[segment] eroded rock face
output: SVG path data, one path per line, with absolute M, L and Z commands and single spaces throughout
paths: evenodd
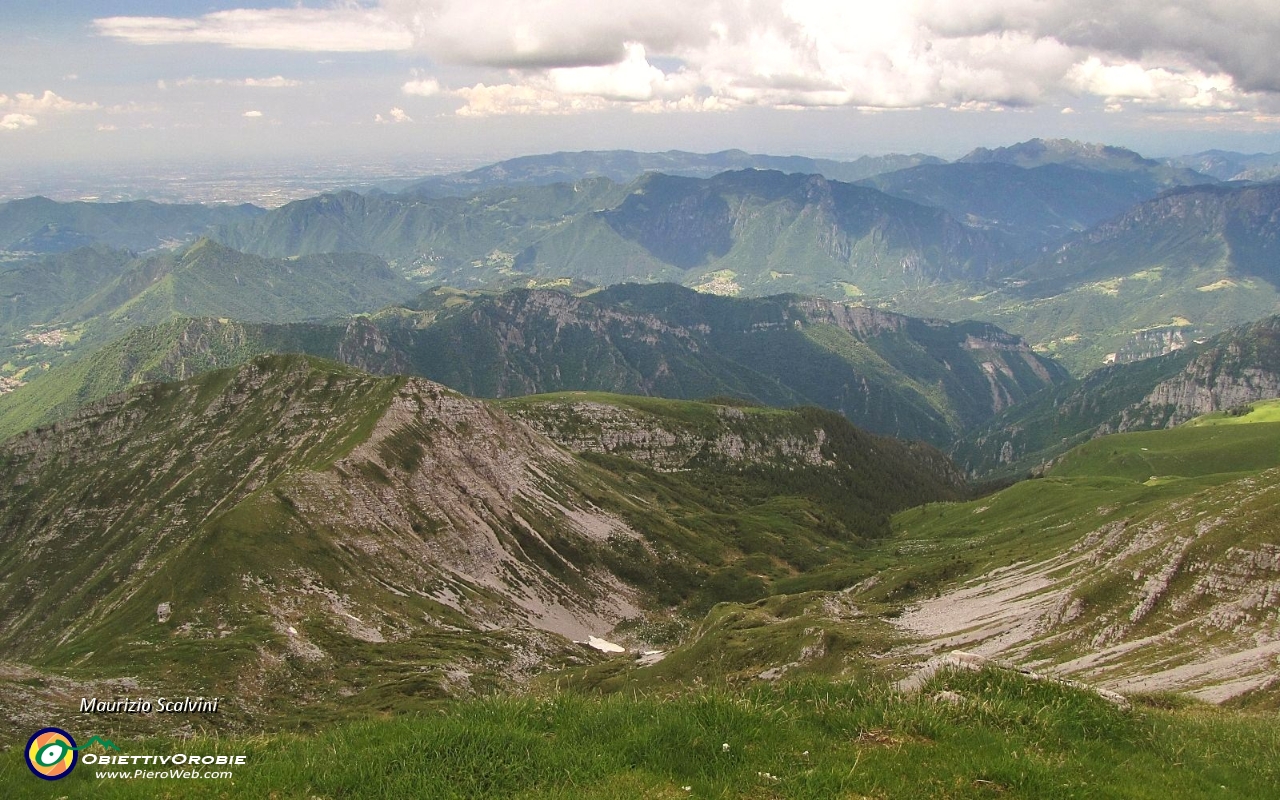
M 275 683 L 335 670 L 352 654 L 386 646 L 393 655 L 440 636 L 453 650 L 430 656 L 438 692 L 458 691 L 460 670 L 515 682 L 537 673 L 550 660 L 581 657 L 568 639 L 606 634 L 618 621 L 636 614 L 642 596 L 605 567 L 615 545 L 643 555 L 649 545 L 622 520 L 593 503 L 579 487 L 581 465 L 569 453 L 488 403 L 472 400 L 427 380 L 376 377 L 298 356 L 275 356 L 182 383 L 149 385 L 86 407 L 64 422 L 12 438 L 0 445 L 0 639 L 9 657 L 38 658 L 64 645 L 92 641 L 89 666 L 122 668 L 141 641 L 162 661 L 171 643 L 230 641 L 242 676 L 222 670 L 208 680 L 235 680 L 247 698 Z
M 1200 415 L 1220 411 L 1251 402 L 1280 396 L 1280 318 L 1272 318 L 1243 329 L 1240 335 L 1195 357 L 1179 374 L 1158 384 L 1138 405 L 1124 410 L 1119 419 L 1109 430 L 1121 431 L 1175 426 Z
M 302 475 L 286 494 L 294 507 L 319 524 L 343 532 L 343 540 L 370 560 L 370 568 L 398 581 L 426 586 L 487 626 L 531 626 L 576 639 L 610 629 L 621 619 L 638 614 L 636 592 L 602 569 L 572 562 L 557 553 L 557 540 L 565 536 L 583 546 L 608 546 L 610 539 L 639 540 L 640 536 L 621 520 L 578 497 L 556 477 L 577 468 L 571 456 L 491 405 L 459 395 L 429 381 L 410 378 L 399 388 L 366 441 L 324 471 Z M 564 574 L 556 576 L 529 551 L 537 548 L 549 552 Z M 370 472 L 384 479 L 364 480 Z
M 1280 469 L 1218 486 L 1140 518 L 1106 521 L 1059 555 L 1040 562 L 1014 564 L 917 606 L 896 621 L 902 627 L 948 648 L 960 646 L 986 656 L 998 656 L 1060 675 L 1070 675 L 1123 692 L 1183 691 L 1216 703 L 1272 682 L 1280 652 L 1280 548 L 1271 541 L 1276 503 L 1280 500 Z
M 1111 365 L 1056 392 L 1048 392 L 977 433 L 954 449 L 953 456 L 964 462 L 972 477 L 982 476 L 1004 465 L 1023 463 L 1034 472 L 1045 472 L 1060 454 L 1093 438 L 1114 433 L 1174 427 L 1200 415 L 1227 410 L 1243 404 L 1280 397 L 1280 317 L 1272 317 L 1160 358 L 1136 364 Z
M 590 401 L 541 402 L 535 408 L 515 406 L 511 411 L 539 431 L 573 452 L 593 452 L 624 456 L 661 470 L 679 470 L 695 465 L 707 466 L 744 463 L 755 464 L 769 463 L 797 466 L 818 466 L 828 462 L 821 452 L 827 433 L 819 427 L 796 435 L 780 435 L 774 431 L 765 432 L 740 408 L 716 407 L 716 422 L 708 425 L 682 424 L 670 419 L 660 419 L 636 409 Z

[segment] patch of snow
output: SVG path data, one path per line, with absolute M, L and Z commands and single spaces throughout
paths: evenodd
M 590 636 L 587 641 L 587 645 L 602 652 L 611 653 L 621 653 L 626 651 L 624 647 L 595 636 Z

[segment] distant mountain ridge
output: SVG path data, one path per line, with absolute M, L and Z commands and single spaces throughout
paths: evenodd
M 624 285 L 580 298 L 550 290 L 520 290 L 496 296 L 429 293 L 411 308 L 395 307 L 338 325 L 275 326 L 200 320 L 141 330 L 73 364 L 61 367 L 0 399 L 0 436 L 52 421 L 76 406 L 137 382 L 191 375 L 204 368 L 233 366 L 264 352 L 292 350 L 330 358 L 376 373 L 420 374 L 471 395 L 501 397 L 567 390 L 592 390 L 692 399 L 724 394 L 782 406 L 808 404 L 833 409 L 873 432 L 945 444 L 959 431 L 1067 377 L 1061 367 L 1033 353 L 1025 342 L 990 325 L 923 320 L 814 298 L 783 296 L 754 300 L 723 298 L 669 285 Z
M 1212 183 L 1217 180 L 1211 176 L 1144 157 L 1134 151 L 1121 147 L 1063 139 L 1044 139 L 1036 138 L 1009 146 L 993 148 L 979 147 L 959 159 L 959 163 L 1002 163 L 1028 168 L 1054 164 L 1072 166 L 1101 172 L 1144 173 L 1157 179 L 1166 187 Z
M 956 164 L 927 163 L 874 177 L 861 186 L 821 177 L 750 168 L 697 178 L 651 172 L 622 185 L 601 173 L 569 183 L 539 184 L 585 165 L 639 164 L 626 153 L 555 154 L 486 173 L 494 179 L 528 181 L 458 197 L 337 193 L 295 203 L 218 228 L 217 239 L 230 247 L 274 259 L 339 252 L 374 254 L 423 288 L 441 284 L 488 291 L 552 285 L 611 285 L 623 282 L 674 282 L 712 294 L 766 296 L 787 292 L 858 301 L 919 317 L 977 318 L 1017 332 L 1080 375 L 1109 361 L 1144 357 L 1221 330 L 1218 321 L 1259 318 L 1278 310 L 1280 299 L 1268 276 L 1280 220 L 1269 214 L 1266 186 L 1179 187 L 1213 178 L 1146 158 L 1126 149 L 1061 140 L 1033 140 L 1004 148 L 974 151 Z M 1181 225 L 1173 205 L 1219 207 L 1218 222 L 1194 214 Z M 709 169 L 738 163 L 739 153 L 693 160 Z
M 308 255 L 292 259 L 272 259 L 246 254 L 205 239 L 188 247 L 139 256 L 98 246 L 52 255 L 0 269 L 0 292 L 4 292 L 0 315 L 0 350 L 5 378 L 15 374 L 28 381 L 49 368 L 141 327 L 160 324 L 173 317 L 205 316 L 280 323 L 339 317 L 373 310 L 414 297 L 420 290 L 377 257 L 357 253 Z
M 245 221 L 265 213 L 264 209 L 247 204 L 235 206 L 174 205 L 145 201 L 109 203 L 76 202 L 60 203 L 41 196 L 0 203 L 0 251 L 24 252 L 37 254 L 63 252 L 95 244 L 135 251 L 142 251 L 188 243 L 211 232 L 218 227 Z
M 886 172 L 922 164 L 943 163 L 942 159 L 924 154 L 863 156 L 851 161 L 790 156 L 756 155 L 735 149 L 705 154 L 673 150 L 659 153 L 611 150 L 603 151 L 563 152 L 518 157 L 464 172 L 424 179 L 407 187 L 403 193 L 426 197 L 466 196 L 489 188 L 575 182 L 585 179 L 603 177 L 617 183 L 627 183 L 648 172 L 687 177 L 709 177 L 722 172 L 746 169 L 761 169 L 804 174 L 819 174 L 829 179 L 850 182 Z
M 923 204 L 942 208 L 969 226 L 998 231 L 1024 250 L 1044 247 L 1121 214 L 1139 202 L 1152 199 L 1168 187 L 1164 177 L 1152 170 L 1111 171 L 1089 168 L 1077 163 L 1053 162 L 1026 167 L 994 159 L 921 166 L 887 173 L 860 182 L 884 192 Z
M 350 250 L 375 253 L 421 281 L 469 287 L 518 285 L 521 278 L 572 277 L 604 286 L 627 281 L 675 281 L 724 293 L 768 294 L 786 291 L 844 296 L 909 288 L 946 279 L 983 277 L 1006 256 L 1002 241 L 967 227 L 940 211 L 863 187 L 812 176 L 743 169 L 704 179 L 649 174 L 621 187 L 601 177 L 572 184 L 490 190 L 470 198 L 364 197 L 350 193 L 291 203 L 248 223 L 224 229 L 217 237 L 230 246 L 273 257 Z
M 1280 153 L 1260 153 L 1248 154 L 1230 151 L 1210 150 L 1194 154 L 1164 159 L 1165 162 L 1177 167 L 1188 168 L 1224 181 L 1269 181 L 1280 177 Z
M 1280 184 L 1179 186 L 1077 235 L 1005 276 L 995 287 L 941 287 L 902 296 L 894 308 L 905 313 L 954 318 L 982 319 L 1020 333 L 1080 375 L 1126 356 L 1159 354 L 1159 341 L 1167 348 L 1215 334 L 1240 323 L 1280 313 Z

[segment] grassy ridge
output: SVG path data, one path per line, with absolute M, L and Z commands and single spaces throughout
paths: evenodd
M 1187 423 L 1187 425 L 1196 427 L 1203 426 L 1233 425 L 1280 422 L 1280 400 L 1253 402 L 1241 408 L 1205 415 Z
M 1141 482 L 1171 477 L 1186 478 L 1257 471 L 1280 464 L 1280 423 L 1259 423 L 1254 425 L 1181 427 L 1165 431 L 1147 431 L 1103 437 L 1080 446 L 1066 455 L 1051 472 L 1056 477 L 1114 477 Z
M 102 780 L 85 764 L 61 782 L 46 785 L 27 774 L 17 746 L 0 759 L 0 781 L 13 797 L 537 798 L 732 797 L 750 798 L 917 797 L 1109 798 L 1178 797 L 1253 798 L 1272 796 L 1280 780 L 1280 765 L 1273 756 L 1280 741 L 1280 726 L 1273 717 L 1194 708 L 1123 712 L 1091 694 L 996 673 L 942 675 L 918 697 L 898 697 L 882 685 L 814 682 L 754 687 L 745 691 L 703 690 L 672 695 L 501 697 L 443 706 L 438 714 L 346 723 L 315 734 L 187 741 L 181 752 L 244 754 L 249 758 L 231 780 Z M 175 753 L 171 742 L 120 743 L 125 753 Z M 946 689 L 960 696 L 954 704 L 932 700 L 933 693 Z
M 894 516 L 895 537 L 880 544 L 907 556 L 883 579 L 877 594 L 895 594 L 899 599 L 934 590 L 948 581 L 979 575 L 1004 565 L 1049 557 L 1104 523 L 1158 514 L 1172 503 L 1236 479 L 1280 466 L 1280 423 L 1264 422 L 1246 425 L 1184 426 L 1168 430 L 1135 432 L 1101 437 L 1074 448 L 1043 479 L 1024 481 L 993 495 L 967 503 L 920 506 Z

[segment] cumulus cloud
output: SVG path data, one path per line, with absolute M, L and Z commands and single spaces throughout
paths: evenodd
M 401 108 L 397 107 L 392 107 L 385 118 L 382 114 L 375 115 L 375 123 L 382 124 L 391 124 L 410 123 L 414 120 Z
M 1069 0 L 974 0 L 965 3 L 931 0 L 920 5 L 937 32 L 960 37 L 994 30 L 1020 30 L 1037 36 L 1052 37 L 1070 46 L 1141 63 L 1173 56 L 1195 69 L 1229 74 L 1244 91 L 1280 92 L 1280 6 L 1267 0 L 1218 0 L 1210 4 L 1199 0 Z
M 705 25 L 711 21 L 711 13 L 697 4 L 667 0 L 616 0 L 604 4 L 595 0 L 481 0 L 472 3 L 459 0 L 383 0 L 380 6 L 412 35 L 418 47 L 447 62 L 507 68 L 538 68 L 602 66 L 618 63 L 626 56 L 625 42 L 640 42 L 661 51 L 672 51 L 680 46 L 697 44 L 705 35 Z
M 288 88 L 300 86 L 302 81 L 286 78 L 280 75 L 270 77 L 260 78 L 229 79 L 215 78 L 204 79 L 193 77 L 189 77 L 176 82 L 176 86 L 225 86 L 259 88 Z
M 11 113 L 0 116 L 0 129 L 5 130 L 18 130 L 36 126 L 38 122 L 37 118 L 28 114 L 18 113 Z
M 62 97 L 50 90 L 46 90 L 40 95 L 25 93 L 17 93 L 11 96 L 0 93 L 0 110 L 6 110 L 26 114 L 36 114 L 50 112 L 66 112 L 91 111 L 99 109 L 100 105 L 95 102 L 80 102 L 72 101 Z
M 244 112 L 243 112 L 242 116 L 246 118 L 261 118 L 264 114 L 259 110 L 249 110 Z
M 600 98 L 564 96 L 549 89 L 531 85 L 503 84 L 493 85 L 479 84 L 458 89 L 452 92 L 466 102 L 457 112 L 461 116 L 480 117 L 502 115 L 546 115 L 565 114 L 601 110 L 608 107 L 608 102 Z
M 412 34 L 381 10 L 350 7 L 319 9 L 295 7 L 275 9 L 237 9 L 215 12 L 195 18 L 158 17 L 114 17 L 95 19 L 94 26 L 100 34 L 142 45 L 181 44 L 216 44 L 235 48 L 329 52 L 368 52 L 407 50 L 412 44 Z
M 637 43 L 626 43 L 625 56 L 618 64 L 551 69 L 547 75 L 550 85 L 556 92 L 578 96 L 594 96 L 609 100 L 628 101 L 645 101 L 658 97 L 680 95 L 696 88 L 696 79 L 686 79 L 686 75 L 679 73 L 669 75 L 648 62 L 644 46 Z
M 39 115 L 91 111 L 102 108 L 97 102 L 77 102 L 62 97 L 49 89 L 38 95 L 31 93 L 0 94 L 0 130 L 18 130 L 36 126 L 39 122 Z
M 1224 112 L 1259 110 L 1268 94 L 1280 94 L 1280 5 L 1270 0 L 1125 0 L 903 0 L 897 3 L 843 2 L 836 0 L 725 0 L 715 3 L 656 0 L 381 0 L 376 8 L 349 2 L 332 7 L 221 11 L 194 18 L 114 17 L 95 21 L 99 33 L 142 44 L 201 42 L 233 47 L 296 50 L 418 50 L 436 62 L 506 70 L 506 76 L 454 91 L 464 115 L 562 113 L 620 107 L 641 111 L 718 110 L 753 105 L 780 107 L 851 106 L 872 109 L 941 106 L 967 110 L 1070 103 L 1087 96 L 1107 107 Z M 417 75 L 401 88 L 406 95 L 429 96 L 443 92 L 435 79 Z
M 1066 76 L 1068 84 L 1083 93 L 1101 96 L 1111 103 L 1124 100 L 1170 108 L 1235 110 L 1245 98 L 1237 88 L 1232 77 L 1223 73 L 1209 74 L 1196 70 L 1177 72 L 1161 67 L 1147 68 L 1135 63 L 1105 64 L 1097 57 L 1093 57 L 1073 66 Z
M 434 96 L 441 92 L 441 87 L 439 83 L 436 79 L 428 78 L 417 78 L 402 85 L 402 92 L 407 95 L 426 97 Z

